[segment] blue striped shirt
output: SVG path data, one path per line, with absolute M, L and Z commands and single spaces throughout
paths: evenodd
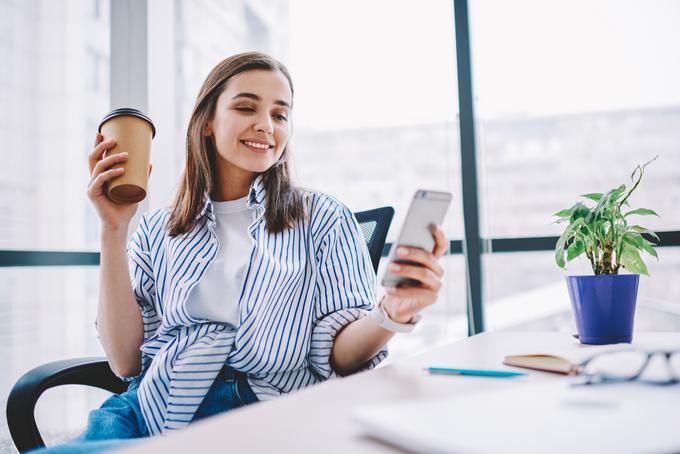
M 303 192 L 303 203 L 308 218 L 281 233 L 273 234 L 266 229 L 264 214 L 267 195 L 260 175 L 250 187 L 248 207 L 255 210 L 255 219 L 248 232 L 253 244 L 239 297 L 239 326 L 192 318 L 186 308 L 189 293 L 203 277 L 220 247 L 215 231 L 216 221 L 208 196 L 194 230 L 171 238 L 165 229 L 171 210 L 166 208 L 146 213 L 128 244 L 129 269 L 134 293 L 141 310 L 144 326 L 144 341 L 142 347 L 142 378 L 138 392 L 141 410 L 150 433 L 157 434 L 187 426 L 224 363 L 247 374 L 249 383 L 259 399 L 264 400 L 314 384 L 337 375 L 328 362 L 335 335 L 348 324 L 363 317 L 373 307 L 376 296 L 376 278 L 362 233 L 351 211 L 330 196 L 314 192 Z M 365 364 L 362 369 L 373 368 L 388 355 L 385 348 Z

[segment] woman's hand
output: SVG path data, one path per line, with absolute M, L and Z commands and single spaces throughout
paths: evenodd
M 126 169 L 120 168 L 112 168 L 112 166 L 126 162 L 128 157 L 125 152 L 103 157 L 106 150 L 112 149 L 116 144 L 114 139 L 103 141 L 103 136 L 97 132 L 94 148 L 89 157 L 90 180 L 87 191 L 88 196 L 95 208 L 101 220 L 103 230 L 127 230 L 130 221 L 136 212 L 138 203 L 124 204 L 119 204 L 109 199 L 106 194 L 106 185 L 114 178 L 123 174 Z
M 393 262 L 388 265 L 391 272 L 420 282 L 417 286 L 399 288 L 395 287 L 385 289 L 386 293 L 383 303 L 385 309 L 392 320 L 401 323 L 407 323 L 415 315 L 427 307 L 435 303 L 442 284 L 443 269 L 438 262 L 438 258 L 444 255 L 449 247 L 449 243 L 443 231 L 439 226 L 433 225 L 431 229 L 435 244 L 432 252 L 426 252 L 421 249 L 401 246 L 396 251 L 399 259 L 415 262 L 422 266 L 399 264 Z

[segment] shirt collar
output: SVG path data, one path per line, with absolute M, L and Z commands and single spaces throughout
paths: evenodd
M 250 187 L 247 203 L 247 208 L 252 208 L 256 206 L 265 204 L 267 192 L 264 183 L 264 178 L 262 174 L 259 174 L 252 183 Z M 209 219 L 215 223 L 216 219 L 212 202 L 210 198 L 210 195 L 207 191 L 204 195 L 203 207 L 201 211 L 197 216 L 196 219 L 200 219 L 202 216 L 207 215 Z
M 266 200 L 267 192 L 264 182 L 264 178 L 263 174 L 259 174 L 255 179 L 251 185 L 247 204 L 250 209 L 255 205 L 264 205 Z

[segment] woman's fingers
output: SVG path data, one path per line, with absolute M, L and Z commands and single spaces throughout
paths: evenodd
M 441 282 L 439 278 L 433 271 L 425 267 L 409 265 L 398 263 L 390 263 L 389 268 L 390 272 L 397 274 L 401 276 L 415 280 L 419 282 L 426 288 L 438 290 L 441 286 Z
M 115 147 L 116 143 L 114 139 L 103 140 L 103 136 L 98 133 L 95 140 L 95 146 L 89 157 L 89 166 L 91 174 L 91 180 L 87 190 L 88 195 L 92 201 L 104 193 L 104 187 L 108 181 L 123 174 L 125 168 L 110 168 L 113 166 L 125 162 L 128 158 L 127 152 L 119 153 L 102 158 L 105 151 Z
M 442 285 L 441 278 L 445 272 L 437 260 L 449 250 L 449 243 L 442 229 L 438 226 L 433 224 L 430 228 L 435 242 L 432 252 L 410 247 L 399 247 L 396 252 L 399 263 L 391 262 L 388 268 L 391 272 L 410 279 L 420 282 L 417 286 L 393 288 L 386 288 L 390 308 L 398 320 L 405 320 L 429 306 L 435 303 Z
M 116 143 L 114 139 L 102 140 L 104 138 L 98 133 L 95 142 L 96 145 L 91 153 L 89 154 L 88 159 L 90 173 L 92 174 L 97 163 L 101 160 L 103 155 L 105 151 L 114 147 L 115 147 Z
M 409 247 L 401 246 L 396 250 L 396 256 L 400 259 L 406 260 L 420 264 L 429 269 L 439 277 L 442 277 L 444 272 L 443 269 L 436 259 L 434 255 L 421 249 Z
M 94 168 L 92 172 L 92 178 L 103 172 L 113 165 L 119 164 L 125 162 L 128 158 L 128 154 L 125 152 L 124 152 L 111 155 L 98 161 Z
M 449 249 L 449 242 L 444 233 L 442 228 L 434 224 L 430 227 L 435 241 L 435 245 L 432 254 L 438 258 L 446 254 Z
M 114 178 L 123 174 L 125 169 L 123 168 L 113 168 L 100 173 L 92 180 L 88 188 L 88 196 L 92 199 L 102 194 L 104 186 L 108 181 Z

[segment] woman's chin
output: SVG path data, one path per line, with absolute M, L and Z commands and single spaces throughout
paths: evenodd
M 255 173 L 262 173 L 270 169 L 275 163 L 274 161 L 268 160 L 265 162 L 249 163 L 242 167 L 246 170 Z
M 258 174 L 266 171 L 276 164 L 276 159 L 272 156 L 267 156 L 261 155 L 259 156 L 242 156 L 234 157 L 234 159 L 224 159 L 225 163 L 228 167 L 235 167 L 243 171 Z

